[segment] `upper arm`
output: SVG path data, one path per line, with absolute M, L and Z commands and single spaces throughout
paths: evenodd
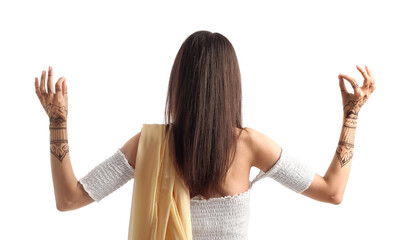
M 82 184 L 78 181 L 77 180 L 77 185 L 72 196 L 72 198 L 70 202 L 65 205 L 69 205 L 65 208 L 68 210 L 72 210 L 80 208 L 85 206 L 95 201 L 91 198 L 84 188 Z M 127 141 L 120 149 L 120 150 L 124 155 L 130 165 L 134 168 L 135 168 L 135 163 L 140 135 L 141 133 L 139 132 Z
M 264 172 L 266 172 L 273 167 L 280 157 L 281 147 L 273 140 L 267 136 L 256 130 L 248 128 L 251 134 L 252 146 L 253 151 L 254 155 L 254 161 L 253 165 L 258 168 Z M 338 199 L 334 198 L 328 185 L 324 178 L 317 174 L 315 174 L 313 180 L 308 188 L 304 191 L 301 194 L 315 200 L 337 204 L 341 202 Z
M 135 162 L 137 154 L 140 136 L 141 134 L 141 132 L 138 133 L 127 141 L 120 149 L 123 154 L 128 161 L 131 166 L 135 169 Z
M 308 188 L 303 192 L 302 193 L 303 195 L 313 199 L 319 201 L 335 204 L 340 204 L 341 200 L 334 196 L 337 196 L 331 192 L 333 192 L 323 177 L 317 174 L 316 173 L 313 179 L 313 180 Z

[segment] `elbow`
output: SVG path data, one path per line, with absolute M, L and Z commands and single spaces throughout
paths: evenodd
M 56 205 L 57 210 L 61 212 L 64 212 L 72 210 L 73 208 L 72 209 L 73 203 L 70 201 L 59 201 L 61 202 L 57 202 Z
M 327 186 L 328 186 L 326 191 L 327 195 L 326 193 L 327 202 L 336 205 L 338 205 L 342 203 L 344 192 L 344 190 L 339 188 L 339 187 L 332 186 L 328 184 Z
M 341 194 L 335 194 L 337 195 L 332 195 L 329 197 L 329 201 L 331 204 L 338 205 L 342 203 L 343 197 Z
M 57 210 L 61 212 L 69 211 L 68 210 L 68 209 L 66 205 L 61 203 L 57 203 L 56 206 Z

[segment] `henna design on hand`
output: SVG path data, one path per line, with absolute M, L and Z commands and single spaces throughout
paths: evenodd
M 45 111 L 46 111 L 50 121 L 50 126 L 60 127 L 65 126 L 66 126 L 67 118 L 67 114 L 68 112 L 65 106 L 59 106 L 51 104 L 47 104 L 49 105 L 45 106 Z
M 358 115 L 359 112 L 364 103 L 366 102 L 368 98 L 367 95 L 364 95 L 363 98 L 360 99 L 356 101 L 349 101 L 344 107 L 345 114 L 345 118 L 350 119 L 357 119 Z

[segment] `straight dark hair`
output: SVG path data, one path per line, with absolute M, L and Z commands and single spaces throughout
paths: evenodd
M 170 138 L 173 142 L 176 170 L 183 179 L 190 192 L 191 198 L 199 194 L 206 197 L 213 195 L 226 196 L 225 191 L 221 187 L 236 154 L 237 141 L 243 129 L 242 124 L 241 102 L 242 98 L 241 79 L 238 61 L 234 48 L 227 38 L 220 34 L 207 31 L 197 31 L 189 36 L 183 43 L 177 54 L 171 71 L 166 102 L 165 115 L 166 133 L 172 132 L 173 134 Z M 240 130 L 238 136 L 236 128 Z

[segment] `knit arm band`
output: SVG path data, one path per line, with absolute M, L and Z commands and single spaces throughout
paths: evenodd
M 91 198 L 98 202 L 122 186 L 134 177 L 134 170 L 132 166 L 130 166 L 128 161 L 125 157 L 123 153 L 118 148 L 117 152 L 107 159 L 99 164 L 86 175 L 79 180 Z
M 281 155 L 278 161 L 266 172 L 261 171 L 252 182 L 253 183 L 267 176 L 273 179 L 281 184 L 297 193 L 301 193 L 305 191 L 311 184 L 313 180 L 316 172 L 305 163 L 299 160 L 295 157 L 285 150 L 282 150 Z

